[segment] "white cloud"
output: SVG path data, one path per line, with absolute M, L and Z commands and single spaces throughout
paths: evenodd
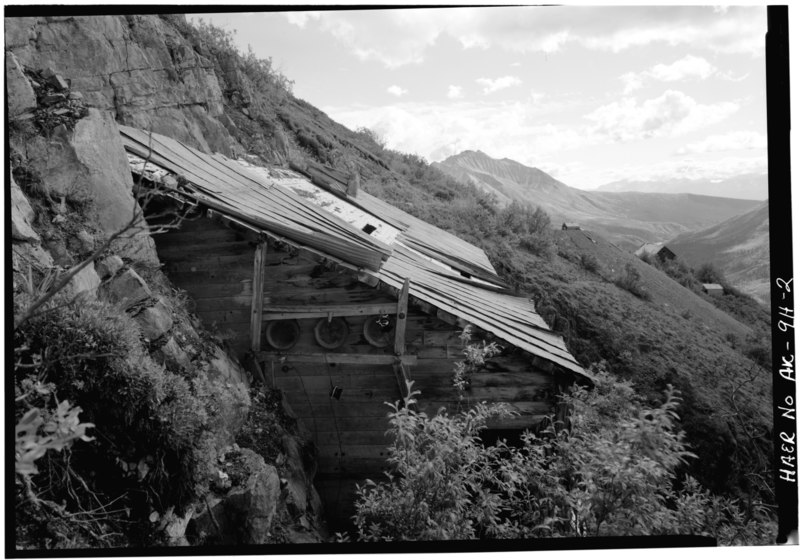
M 289 23 L 305 29 L 306 24 L 311 20 L 319 20 L 323 12 L 313 11 L 293 11 L 291 12 L 286 12 L 285 15 Z
M 677 154 L 698 154 L 742 150 L 758 150 L 765 151 L 767 148 L 767 137 L 763 134 L 752 131 L 734 131 L 726 134 L 714 135 L 709 136 L 698 142 L 691 143 L 677 150 Z
M 387 88 L 387 92 L 397 97 L 401 97 L 409 92 L 408 91 L 408 90 L 401 87 L 397 85 L 393 85 Z
M 601 107 L 584 116 L 593 123 L 592 132 L 610 137 L 613 141 L 623 141 L 640 140 L 655 137 L 672 137 L 722 121 L 739 109 L 739 105 L 732 102 L 723 102 L 705 105 L 698 103 L 691 97 L 679 91 L 669 90 L 659 97 L 639 102 L 634 98 L 628 97 Z
M 658 180 L 683 179 L 723 179 L 749 173 L 765 173 L 767 169 L 767 156 L 765 154 L 751 157 L 729 157 L 712 159 L 670 158 L 657 163 L 642 165 L 633 164 L 602 171 L 596 178 L 596 184 L 599 185 L 619 180 Z
M 654 79 L 661 81 L 668 82 L 679 81 L 688 78 L 697 78 L 703 80 L 711 76 L 717 71 L 716 68 L 703 58 L 691 55 L 688 55 L 683 58 L 669 65 L 659 64 L 655 65 L 647 74 Z
M 606 138 L 591 134 L 582 127 L 548 123 L 545 119 L 557 109 L 563 108 L 565 102 L 546 98 L 535 103 L 533 98 L 525 102 L 497 101 L 445 101 L 438 103 L 404 102 L 387 107 L 354 106 L 350 107 L 322 107 L 324 111 L 337 121 L 352 129 L 364 126 L 377 131 L 386 139 L 388 148 L 418 154 L 432 161 L 441 159 L 466 149 L 481 150 L 495 157 L 507 157 L 529 165 L 537 165 L 550 155 L 560 156 L 566 151 L 602 142 Z
M 704 6 L 622 6 L 606 7 L 584 6 L 512 7 L 329 11 L 321 12 L 295 12 L 288 16 L 295 25 L 308 26 L 313 19 L 320 31 L 330 34 L 347 47 L 361 60 L 375 60 L 390 68 L 422 62 L 428 49 L 441 37 L 446 36 L 456 40 L 465 48 L 487 49 L 493 45 L 510 52 L 557 52 L 570 45 L 615 52 L 655 43 L 701 47 L 717 53 L 732 53 L 756 56 L 762 55 L 766 28 L 766 9 L 758 6 L 732 6 L 723 12 Z
M 458 99 L 463 97 L 463 87 L 454 85 L 449 85 L 448 88 L 447 97 L 450 99 Z
M 488 94 L 517 85 L 521 84 L 522 82 L 517 76 L 504 76 L 496 79 L 484 78 L 479 78 L 475 81 L 480 85 L 484 86 L 483 93 L 488 95 Z
M 633 72 L 629 72 L 620 76 L 620 78 L 624 84 L 623 94 L 627 95 L 643 87 L 644 83 L 641 75 Z
M 670 64 L 657 64 L 647 70 L 638 73 L 628 72 L 620 76 L 624 85 L 623 94 L 626 95 L 644 87 L 645 81 L 649 79 L 664 82 L 673 82 L 691 79 L 697 79 L 704 80 L 714 75 L 718 75 L 726 79 L 730 79 L 727 74 L 722 74 L 704 58 L 692 55 L 688 55 Z

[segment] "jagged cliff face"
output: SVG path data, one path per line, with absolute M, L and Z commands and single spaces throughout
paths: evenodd
M 216 118 L 223 114 L 223 95 L 211 61 L 194 50 L 170 23 L 158 17 L 129 15 L 128 16 L 80 17 L 6 18 L 5 51 L 12 53 L 22 67 L 37 71 L 55 68 L 74 90 L 82 93 L 88 106 L 110 112 L 118 122 L 171 136 L 204 150 L 231 154 L 234 141 Z
M 138 208 L 127 158 L 119 140 L 118 122 L 169 135 L 201 149 L 230 154 L 243 149 L 221 123 L 225 99 L 215 65 L 187 42 L 178 29 L 186 23 L 179 17 L 111 16 L 91 17 L 6 18 L 5 23 L 11 184 L 13 289 L 16 302 L 23 301 L 31 283 L 40 287 L 86 260 L 85 267 L 70 280 L 59 295 L 102 310 L 106 304 L 114 304 L 119 321 L 132 324 L 151 370 L 223 387 L 215 395 L 236 404 L 236 410 L 223 411 L 222 419 L 207 427 L 212 438 L 208 490 L 179 513 L 165 502 L 150 514 L 151 529 L 172 544 L 224 543 L 317 542 L 323 538 L 322 505 L 313 486 L 313 462 L 309 460 L 300 432 L 277 424 L 248 426 L 254 410 L 260 410 L 254 401 L 249 420 L 248 375 L 185 309 L 166 278 L 158 270 L 160 266 L 152 238 L 146 230 L 124 236 L 106 247 L 104 241 L 127 225 Z M 234 444 L 243 433 L 256 445 L 262 432 L 275 438 L 273 457 Z M 225 80 L 226 89 L 239 78 L 234 64 Z M 121 456 L 123 463 L 134 465 L 141 458 Z

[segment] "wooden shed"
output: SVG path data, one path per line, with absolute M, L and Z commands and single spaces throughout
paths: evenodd
M 194 207 L 194 214 L 180 229 L 156 236 L 157 250 L 166 274 L 193 299 L 196 314 L 207 324 L 227 334 L 235 351 L 267 385 L 281 389 L 292 409 L 312 433 L 318 453 L 319 480 L 376 476 L 386 469 L 387 403 L 402 398 L 410 379 L 421 393 L 419 408 L 433 415 L 442 406 L 452 414 L 478 401 L 506 402 L 520 414 L 489 426 L 499 430 L 531 428 L 556 409 L 556 394 L 574 381 L 591 382 L 591 378 L 539 316 L 530 300 L 511 294 L 483 251 L 362 191 L 348 190 L 337 182 L 337 172 L 314 164 L 304 171 L 258 167 L 222 156 L 205 154 L 166 137 L 123 126 L 120 132 L 134 173 L 168 186 L 170 194 Z M 461 398 L 452 381 L 454 362 L 464 358 L 460 335 L 467 324 L 472 325 L 473 341 L 495 341 L 504 349 L 472 377 L 470 385 Z
M 569 223 L 566 222 L 562 223 L 562 230 L 581 230 L 581 228 L 579 224 L 575 223 Z
M 639 257 L 646 255 L 657 257 L 662 262 L 669 260 L 673 260 L 676 258 L 676 254 L 666 246 L 661 243 L 645 243 L 636 250 L 634 254 Z
M 724 295 L 724 287 L 717 283 L 705 283 L 701 285 L 703 286 L 703 291 L 710 295 Z

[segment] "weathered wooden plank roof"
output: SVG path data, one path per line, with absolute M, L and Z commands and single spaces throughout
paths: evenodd
M 185 192 L 201 203 L 239 220 L 338 258 L 351 265 L 367 268 L 373 276 L 392 288 L 401 289 L 406 278 L 410 279 L 410 295 L 458 317 L 534 355 L 587 378 L 591 378 L 568 351 L 561 337 L 552 332 L 536 312 L 531 300 L 510 294 L 482 250 L 457 237 L 412 216 L 364 192 L 359 192 L 356 197 L 339 197 L 335 203 L 320 194 L 306 177 L 285 169 L 263 170 L 217 155 L 205 154 L 174 140 L 120 125 L 123 143 L 128 152 L 186 179 Z M 362 231 L 365 212 L 384 222 L 381 226 L 394 231 L 375 232 L 384 242 Z M 328 173 L 328 179 L 337 180 L 336 173 Z
M 463 319 L 532 354 L 554 363 L 570 371 L 586 376 L 586 372 L 568 351 L 561 337 L 552 332 L 536 311 L 533 302 L 529 299 L 486 289 L 457 276 L 443 273 L 438 265 L 428 262 L 401 245 L 396 247 L 392 255 L 377 274 L 378 278 L 398 290 L 406 277 L 410 279 L 410 294 Z
M 462 240 L 360 191 L 355 200 L 351 197 L 341 200 L 340 205 L 344 206 L 358 202 L 360 207 L 388 223 L 387 214 L 401 229 L 392 244 L 393 253 L 376 275 L 381 282 L 400 290 L 406 277 L 410 279 L 410 295 L 465 320 L 524 350 L 578 374 L 589 377 L 566 348 L 562 338 L 554 333 L 537 313 L 531 300 L 509 294 L 482 250 Z M 295 186 L 302 176 L 281 172 L 278 181 Z M 471 278 L 463 277 L 461 271 L 479 269 L 483 272 Z M 321 197 L 314 196 L 310 200 L 321 201 Z M 450 258 L 454 254 L 463 258 Z M 318 187 L 308 183 L 311 189 Z
M 376 271 L 392 251 L 388 246 L 320 207 L 248 170 L 243 166 L 223 156 L 205 154 L 173 139 L 120 125 L 121 137 L 127 151 L 186 179 L 185 192 L 209 207 L 343 259 L 357 266 Z

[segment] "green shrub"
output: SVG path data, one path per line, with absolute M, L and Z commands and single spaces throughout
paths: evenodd
M 166 370 L 152 360 L 142 346 L 137 326 L 127 315 L 107 304 L 93 302 L 80 305 L 52 308 L 23 324 L 14 333 L 15 356 L 14 381 L 19 399 L 15 411 L 18 424 L 25 420 L 30 409 L 53 410 L 58 402 L 67 400 L 82 409 L 80 421 L 95 424 L 94 440 L 47 454 L 37 462 L 39 473 L 31 476 L 25 483 L 36 489 L 36 501 L 24 493 L 17 494 L 18 506 L 34 519 L 39 519 L 40 503 L 57 504 L 78 516 L 112 503 L 114 513 L 103 516 L 103 523 L 131 524 L 138 520 L 144 523 L 141 535 L 146 540 L 148 532 L 146 518 L 152 508 L 161 511 L 173 505 L 179 511 L 193 498 L 198 487 L 202 487 L 209 472 L 205 459 L 197 454 L 198 445 L 211 430 L 205 402 L 197 397 L 187 380 Z
M 625 272 L 620 274 L 615 278 L 614 283 L 619 287 L 628 291 L 643 300 L 650 301 L 652 297 L 641 284 L 641 276 L 639 272 L 631 263 L 627 263 L 625 267 Z
M 599 271 L 600 266 L 599 262 L 595 256 L 591 254 L 587 253 L 582 253 L 579 260 L 581 267 L 590 272 L 595 273 Z
M 358 488 L 355 521 L 359 540 L 422 540 L 492 538 L 530 538 L 560 536 L 610 536 L 689 534 L 715 536 L 721 544 L 766 544 L 774 534 L 775 524 L 763 510 L 747 518 L 735 501 L 714 496 L 691 478 L 675 479 L 678 468 L 693 456 L 685 444 L 683 433 L 676 429 L 678 398 L 670 387 L 662 404 L 650 407 L 641 402 L 631 386 L 597 370 L 597 384 L 593 391 L 575 387 L 564 399 L 571 412 L 571 430 L 554 431 L 552 422 L 541 434 L 523 433 L 521 446 L 510 446 L 504 440 L 494 445 L 482 445 L 478 436 L 491 414 L 508 414 L 502 407 L 479 406 L 453 417 L 441 412 L 432 418 L 413 409 L 418 392 L 412 392 L 403 406 L 393 405 L 389 415 L 393 444 L 388 451 L 394 471 L 384 483 L 370 481 Z
M 389 449 L 390 461 L 396 471 L 387 483 L 376 483 L 370 480 L 358 488 L 355 521 L 359 539 L 367 541 L 398 540 L 444 540 L 476 538 L 492 532 L 493 527 L 499 520 L 500 494 L 490 488 L 497 477 L 493 471 L 492 454 L 482 447 L 478 434 L 492 415 L 508 413 L 502 407 L 479 405 L 468 411 L 452 417 L 442 413 L 432 417 L 415 410 L 417 392 L 409 382 L 409 393 L 402 406 L 395 403 L 389 416 L 390 432 L 394 440 Z
M 700 283 L 717 283 L 722 284 L 726 282 L 723 275 L 716 266 L 710 263 L 704 263 L 695 270 L 695 276 Z

